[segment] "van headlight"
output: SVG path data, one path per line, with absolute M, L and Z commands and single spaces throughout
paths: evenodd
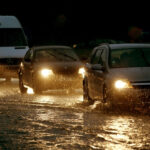
M 80 74 L 81 74 L 84 79 L 85 73 L 85 69 L 84 68 L 80 68 L 78 72 Z
M 132 88 L 131 84 L 127 81 L 123 80 L 119 80 L 115 81 L 114 85 L 116 89 L 121 89 L 128 88 Z
M 40 73 L 41 73 L 42 77 L 46 78 L 53 74 L 53 71 L 50 69 L 42 69 Z

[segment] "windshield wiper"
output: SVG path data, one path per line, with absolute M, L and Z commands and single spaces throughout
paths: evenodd
M 61 59 L 60 59 L 55 55 L 53 53 L 47 52 L 49 56 L 50 55 L 54 57 L 59 60 L 63 60 Z
M 48 52 L 48 54 L 58 59 L 59 60 L 63 60 L 57 57 L 59 56 L 57 56 L 52 53 Z
M 67 57 L 72 59 L 72 60 L 76 61 L 77 59 L 73 57 L 63 53 L 59 52 L 57 53 Z
M 48 54 L 55 57 L 56 58 L 58 57 L 52 53 L 48 52 L 47 51 Z

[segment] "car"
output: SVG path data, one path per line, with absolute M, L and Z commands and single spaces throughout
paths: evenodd
M 104 103 L 108 102 L 124 104 L 130 102 L 143 103 L 149 103 L 150 95 L 150 44 L 138 44 L 134 43 L 116 44 L 110 44 L 104 43 L 94 48 L 88 62 L 85 66 L 85 73 L 83 81 L 83 94 L 84 100 L 88 100 L 90 102 L 94 102 L 95 100 L 99 100 Z
M 19 65 L 28 49 L 29 49 L 26 37 L 24 33 L 23 27 L 21 25 L 18 19 L 14 16 L 0 16 L 0 78 L 5 78 L 9 82 L 12 77 L 17 77 L 17 71 L 19 67 Z
M 60 46 L 54 45 L 52 46 L 44 46 L 34 47 L 28 50 L 23 60 L 20 65 L 19 72 L 18 70 L 19 80 L 19 85 L 21 93 L 26 93 L 27 87 L 29 87 L 33 88 L 35 94 L 36 93 L 40 93 L 49 89 L 66 89 L 70 88 L 73 89 L 78 88 L 82 88 L 82 83 L 84 71 L 83 65 L 74 51 L 72 47 L 66 46 Z

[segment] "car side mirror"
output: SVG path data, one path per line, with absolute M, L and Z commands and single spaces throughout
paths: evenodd
M 91 68 L 91 64 L 87 63 L 85 65 L 86 68 Z
M 92 70 L 99 70 L 104 71 L 105 70 L 104 66 L 103 66 L 99 64 L 95 64 L 93 65 L 92 66 Z

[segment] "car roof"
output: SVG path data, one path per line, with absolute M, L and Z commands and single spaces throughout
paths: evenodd
M 51 45 L 49 46 L 36 46 L 32 48 L 35 50 L 47 49 L 54 48 L 59 48 L 68 49 L 72 49 L 72 47 L 61 45 L 57 46 L 59 45 Z
M 124 44 L 109 44 L 109 46 L 111 49 L 115 49 L 126 48 L 150 48 L 150 44 L 146 44 L 132 43 L 128 43 Z

